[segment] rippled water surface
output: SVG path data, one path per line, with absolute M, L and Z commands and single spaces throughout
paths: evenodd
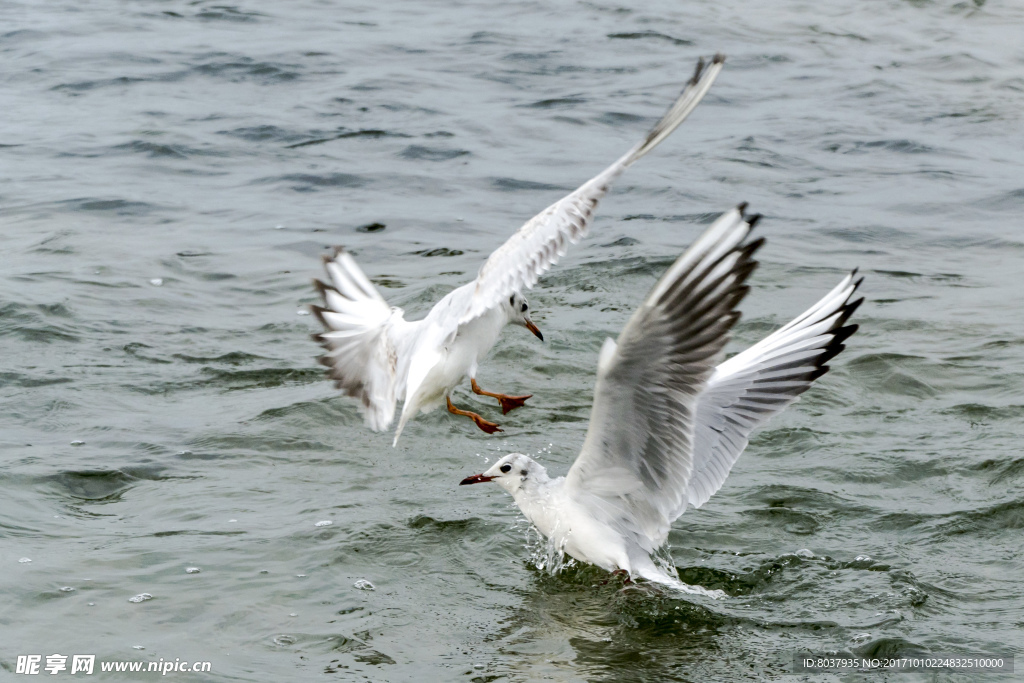
M 772 2 L 378 2 L 0 1 L 3 113 L 0 119 L 0 567 L 0 666 L 13 673 L 17 654 L 93 653 L 101 660 L 210 660 L 213 672 L 181 679 L 219 681 L 691 681 L 786 680 L 791 653 L 1021 652 L 1024 647 L 1024 460 L 1017 442 L 1024 426 L 1021 215 L 1024 210 L 1024 8 L 1013 2 Z M 726 591 L 724 601 L 680 597 L 621 583 L 592 568 L 541 571 L 539 548 L 508 496 L 492 487 L 458 488 L 457 482 L 511 449 L 536 454 L 558 475 L 571 465 L 586 429 L 598 348 L 621 327 L 656 278 L 716 214 L 743 200 L 766 216 L 758 231 L 768 239 L 732 349 L 754 342 L 811 303 L 855 265 L 866 275 L 860 330 L 817 387 L 755 438 L 719 494 L 675 523 L 669 553 L 685 581 Z M 506 432 L 490 436 L 441 411 L 411 422 L 398 448 L 362 427 L 354 401 L 338 396 L 316 365 L 311 281 L 328 246 L 346 244 L 390 301 L 414 315 L 475 273 L 483 259 L 521 223 L 623 153 L 664 110 L 701 56 L 727 52 L 726 68 L 706 100 L 677 133 L 627 173 L 603 203 L 593 230 L 529 295 L 547 344 L 510 327 L 479 375 L 484 387 L 534 395 L 527 408 L 501 418 Z M 463 388 L 455 398 L 495 420 L 501 413 Z M 900 681 L 955 679 L 906 673 Z M 861 680 L 821 674 L 805 680 Z

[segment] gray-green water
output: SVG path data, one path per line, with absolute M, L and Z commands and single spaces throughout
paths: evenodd
M 1022 652 L 1024 613 L 1021 531 L 1024 524 L 1022 261 L 1024 61 L 1021 5 L 997 2 L 658 2 L 494 3 L 190 2 L 0 2 L 0 350 L 0 666 L 13 676 L 18 654 L 96 654 L 99 660 L 210 660 L 213 672 L 185 680 L 562 681 L 861 680 L 854 675 L 786 675 L 791 652 Z M 670 552 L 684 579 L 730 593 L 723 601 L 689 600 L 622 585 L 591 568 L 550 576 L 532 564 L 538 548 L 508 497 L 493 487 L 458 488 L 459 480 L 511 449 L 536 454 L 559 475 L 572 463 L 586 428 L 598 348 L 620 327 L 662 270 L 715 215 L 742 200 L 767 215 L 758 231 L 768 239 L 733 349 L 755 341 L 811 303 L 856 264 L 867 277 L 859 331 L 824 380 L 752 442 L 720 493 L 675 523 Z M 439 412 L 411 422 L 398 449 L 362 427 L 353 401 L 337 396 L 314 361 L 311 279 L 327 246 L 347 244 L 390 300 L 414 315 L 474 274 L 485 256 L 529 217 L 617 157 L 663 112 L 701 54 L 728 53 L 726 69 L 705 102 L 672 138 L 628 172 L 602 206 L 590 238 L 570 252 L 529 297 L 548 344 L 511 327 L 479 375 L 485 388 L 535 393 L 528 407 L 504 418 L 505 434 L 486 436 L 464 420 Z M 463 389 L 457 399 L 496 420 L 501 412 Z M 950 675 L 905 674 L 899 681 L 950 680 Z

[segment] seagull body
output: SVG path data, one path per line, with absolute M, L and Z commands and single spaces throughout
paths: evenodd
M 319 360 L 329 368 L 328 375 L 347 394 L 360 399 L 366 425 L 377 432 L 387 428 L 393 420 L 397 400 L 404 402 L 394 440 L 395 445 L 407 421 L 421 412 L 428 412 L 446 403 L 450 412 L 469 417 L 485 432 L 501 431 L 497 425 L 472 412 L 457 409 L 450 401 L 450 392 L 469 376 L 474 393 L 498 398 L 504 413 L 523 405 L 528 396 L 512 396 L 482 390 L 475 381 L 478 364 L 495 344 L 503 328 L 510 323 L 526 327 L 543 341 L 543 336 L 530 319 L 528 305 L 522 294 L 587 232 L 598 202 L 607 192 L 612 182 L 629 166 L 654 148 L 682 123 L 702 99 L 723 67 L 724 57 L 718 54 L 709 66 L 699 61 L 695 74 L 665 116 L 648 133 L 646 137 L 601 173 L 530 220 L 486 260 L 475 280 L 452 291 L 439 301 L 422 321 L 406 321 L 402 310 L 388 305 L 348 252 L 339 248 L 332 258 L 325 258 L 326 282 L 313 281 L 325 304 L 311 308 L 326 330 L 314 336 L 327 351 Z
M 744 242 L 758 216 L 747 217 L 743 205 L 719 218 L 665 273 L 615 341 L 607 339 L 600 354 L 592 415 L 581 452 L 565 477 L 549 478 L 545 468 L 524 454 L 510 453 L 485 472 L 462 480 L 461 485 L 494 481 L 512 495 L 519 508 L 556 549 L 582 561 L 691 592 L 709 592 L 686 585 L 653 562 L 651 554 L 666 543 L 671 524 L 689 507 L 700 508 L 722 485 L 755 429 L 787 406 L 828 370 L 827 362 L 845 348 L 842 343 L 858 326 L 844 324 L 863 299 L 850 301 L 860 283 L 852 272 L 810 309 L 753 347 L 719 364 L 732 327 L 740 316 L 735 308 L 748 291 L 745 281 L 757 264 L 752 257 L 764 240 Z

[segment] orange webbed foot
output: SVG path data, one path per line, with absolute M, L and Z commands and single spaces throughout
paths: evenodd
M 532 394 L 526 395 L 515 396 L 483 390 L 476 381 L 475 378 L 471 378 L 471 385 L 474 393 L 491 397 L 499 400 L 504 415 L 513 410 L 524 406 L 526 400 L 532 397 Z
M 476 425 L 483 431 L 489 434 L 502 431 L 497 423 L 491 422 L 483 418 L 478 414 L 473 412 L 460 409 L 454 406 L 451 401 L 450 397 L 446 397 L 447 407 L 451 413 L 468 417 L 473 420 Z

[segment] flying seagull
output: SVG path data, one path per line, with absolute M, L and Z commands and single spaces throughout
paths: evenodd
M 731 329 L 741 315 L 735 308 L 749 290 L 745 281 L 757 264 L 752 257 L 764 240 L 744 241 L 759 216 L 746 216 L 742 205 L 719 218 L 665 273 L 615 341 L 607 339 L 600 354 L 591 419 L 580 454 L 565 477 L 550 478 L 544 467 L 526 455 L 515 453 L 504 456 L 485 472 L 462 480 L 462 485 L 493 481 L 510 493 L 525 516 L 556 548 L 578 560 L 691 592 L 707 592 L 687 586 L 652 561 L 651 554 L 665 543 L 672 523 L 690 506 L 699 508 L 721 487 L 754 430 L 791 403 L 829 369 L 826 363 L 845 348 L 843 343 L 858 327 L 845 323 L 863 300 L 850 301 L 860 284 L 855 271 L 807 311 L 759 343 L 719 365 Z
M 326 330 L 313 336 L 327 351 L 319 358 L 338 388 L 361 401 L 366 425 L 377 432 L 387 428 L 393 420 L 397 399 L 405 401 L 392 445 L 396 445 L 406 422 L 420 412 L 428 412 L 445 403 L 451 413 L 467 416 L 486 433 L 501 431 L 499 425 L 453 405 L 449 393 L 468 376 L 474 393 L 498 399 L 505 413 L 523 405 L 531 395 L 513 396 L 481 389 L 475 379 L 479 362 L 487 355 L 507 323 L 524 326 L 543 341 L 543 335 L 530 318 L 529 306 L 522 294 L 565 253 L 569 243 L 575 243 L 586 234 L 597 204 L 623 170 L 652 150 L 686 119 L 710 88 L 723 67 L 724 55 L 716 55 L 709 66 L 699 60 L 695 73 L 673 105 L 640 142 L 602 172 L 527 222 L 484 262 L 475 280 L 454 290 L 441 299 L 421 321 L 406 321 L 402 309 L 389 306 L 346 250 L 338 248 L 332 257 L 325 257 L 326 281 L 314 280 L 314 286 L 323 298 L 324 305 L 311 308 Z

